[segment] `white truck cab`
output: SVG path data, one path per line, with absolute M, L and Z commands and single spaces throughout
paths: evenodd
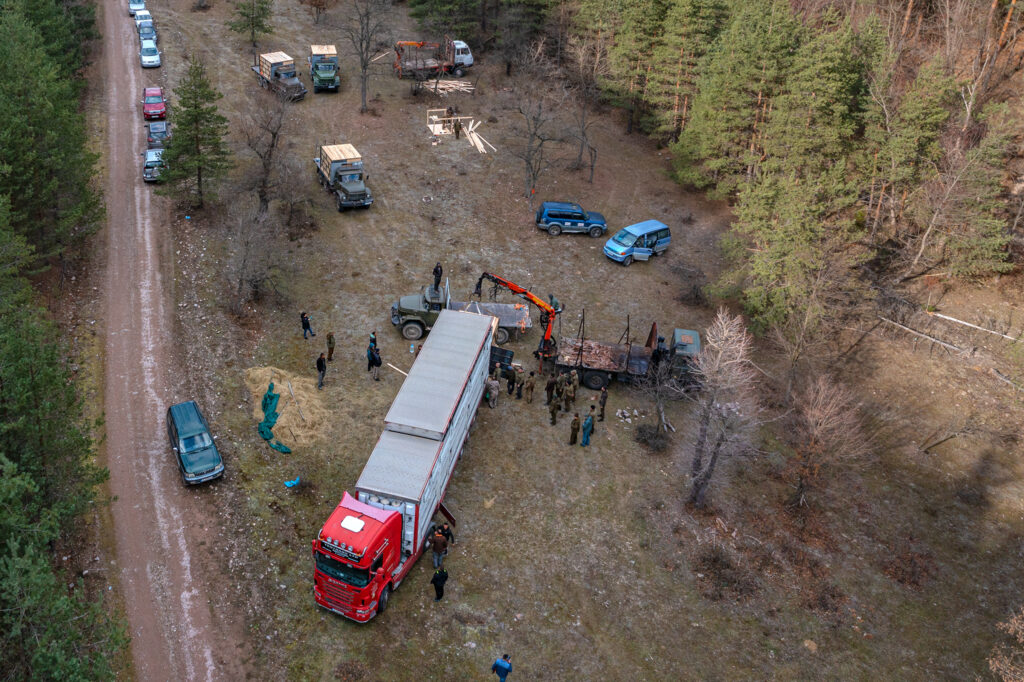
M 457 66 L 471 67 L 474 63 L 474 59 L 471 51 L 469 47 L 464 41 L 458 40 L 452 40 L 455 50 L 453 63 Z

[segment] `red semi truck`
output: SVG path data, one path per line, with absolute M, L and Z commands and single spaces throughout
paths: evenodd
M 315 601 L 324 608 L 361 623 L 384 611 L 391 593 L 399 586 L 421 553 L 470 429 L 483 394 L 497 320 L 489 315 L 443 310 L 387 414 L 384 429 L 355 486 L 355 497 L 346 492 L 312 543 Z

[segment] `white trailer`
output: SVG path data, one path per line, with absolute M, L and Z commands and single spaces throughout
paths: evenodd
M 438 510 L 480 404 L 488 371 L 492 338 L 498 321 L 493 317 L 474 313 L 445 310 L 440 315 L 385 418 L 385 427 L 356 484 L 357 500 L 378 508 L 402 514 L 402 564 L 396 572 L 400 581 L 408 567 L 408 558 L 415 559 L 421 551 L 434 515 Z

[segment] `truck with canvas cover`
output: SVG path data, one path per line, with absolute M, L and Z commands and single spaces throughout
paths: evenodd
M 677 381 L 689 383 L 692 362 L 700 350 L 700 335 L 694 330 L 674 329 L 670 346 L 658 335 L 657 324 L 653 322 L 645 345 L 631 343 L 628 322 L 627 329 L 617 343 L 609 343 L 583 338 L 562 338 L 554 362 L 557 369 L 566 371 L 576 369 L 583 384 L 592 389 L 598 390 L 607 385 L 612 378 L 622 381 L 635 381 L 647 377 L 660 362 L 670 363 L 670 377 Z
M 354 496 L 346 492 L 312 543 L 315 600 L 320 606 L 358 622 L 366 622 L 386 609 L 391 593 L 399 586 L 423 551 L 437 511 L 455 523 L 441 503 L 482 399 L 496 320 L 489 316 L 446 310 L 442 312 L 385 417 L 383 431 L 356 483 Z
M 295 101 L 303 99 L 308 92 L 297 76 L 295 62 L 290 56 L 283 52 L 261 53 L 252 68 L 261 87 L 272 90 L 282 96 Z
M 450 74 L 461 78 L 473 64 L 474 60 L 471 50 L 465 42 L 445 36 L 443 42 L 405 41 L 395 42 L 395 57 L 393 68 L 398 78 L 413 78 L 420 81 L 439 77 L 444 74 Z
M 437 289 L 430 284 L 423 287 L 419 293 L 400 297 L 398 301 L 392 304 L 390 313 L 392 324 L 401 330 L 402 335 L 409 340 L 417 340 L 432 328 L 443 310 L 455 310 L 472 312 L 495 317 L 498 321 L 494 340 L 497 345 L 506 344 L 515 332 L 524 332 L 532 326 L 528 305 L 518 304 L 472 301 L 451 301 L 449 285 L 446 279 L 445 284 Z
M 311 45 L 308 59 L 310 75 L 314 93 L 324 90 L 330 90 L 337 91 L 340 85 L 340 78 L 337 51 L 335 45 Z
M 363 159 L 352 144 L 336 144 L 334 145 L 319 145 L 314 163 L 320 184 L 335 197 L 338 212 L 355 207 L 369 207 L 373 202 L 373 195 L 365 183 L 368 177 L 364 172 Z

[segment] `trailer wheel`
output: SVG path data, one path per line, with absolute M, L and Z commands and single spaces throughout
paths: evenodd
M 608 385 L 608 375 L 602 372 L 588 371 L 584 373 L 583 382 L 587 387 L 593 390 L 599 390 Z
M 390 585 L 386 585 L 383 589 L 380 595 L 378 603 L 377 611 L 377 615 L 382 614 L 386 609 L 388 603 L 391 590 Z
M 402 327 L 402 334 L 405 339 L 414 341 L 422 338 L 424 331 L 423 326 L 417 322 L 411 321 L 405 323 Z
M 508 330 L 504 328 L 500 327 L 496 329 L 494 340 L 497 345 L 503 345 L 509 341 L 510 336 Z

